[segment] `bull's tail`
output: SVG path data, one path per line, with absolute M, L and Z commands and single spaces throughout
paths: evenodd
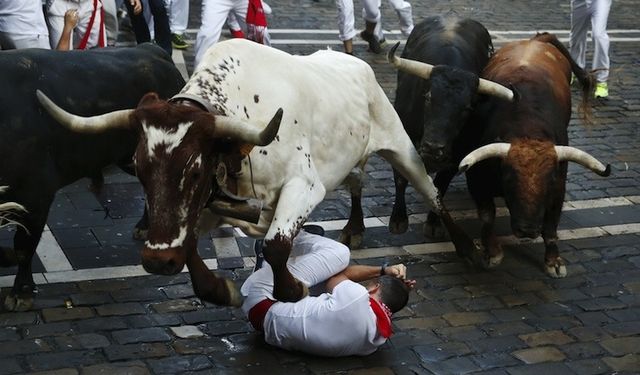
M 547 43 L 552 45 L 561 52 L 564 57 L 569 61 L 572 71 L 582 88 L 582 100 L 577 109 L 586 125 L 592 124 L 591 103 L 595 90 L 596 82 L 594 74 L 586 71 L 578 66 L 578 65 L 571 56 L 568 50 L 557 38 L 554 34 L 546 33 L 539 33 L 531 39 Z

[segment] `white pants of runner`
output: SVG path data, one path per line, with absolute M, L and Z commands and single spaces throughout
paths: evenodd
M 343 41 L 349 40 L 356 36 L 354 7 L 353 0 L 335 0 L 336 6 L 338 10 L 338 17 L 339 39 Z M 380 19 L 379 0 L 362 0 L 362 4 L 364 9 L 363 17 L 367 22 L 378 23 Z
M 413 19 L 412 14 L 412 8 L 411 4 L 403 0 L 388 0 L 389 3 L 398 15 L 400 25 L 400 29 L 402 33 L 405 37 L 409 36 L 414 27 Z M 380 19 L 375 28 L 374 33 L 378 38 L 379 41 L 385 39 L 382 28 L 382 19 Z M 362 13 L 364 18 L 366 14 L 364 7 Z M 378 9 L 381 5 L 381 0 L 378 0 Z
M 612 0 L 571 0 L 571 26 L 570 49 L 571 55 L 580 67 L 584 69 L 586 65 L 587 32 L 591 24 L 592 37 L 594 48 L 592 69 L 601 69 L 596 72 L 596 78 L 598 82 L 605 82 L 608 80 L 610 64 L 609 53 L 610 40 L 606 30 L 607 26 L 607 22 Z
M 189 0 L 164 0 L 167 11 L 169 18 L 170 29 L 172 34 L 183 35 L 186 31 L 188 23 L 189 9 Z
M 119 25 L 119 21 L 117 11 L 116 0 L 102 0 L 102 4 L 104 13 L 104 23 L 106 32 L 107 44 L 111 46 L 115 46 L 118 37 Z
M 16 48 L 17 49 L 32 48 L 51 49 L 49 37 L 47 34 L 18 34 L 7 32 L 4 33 L 11 38 Z
M 227 19 L 228 13 L 234 13 L 235 16 L 243 20 L 246 18 L 248 7 L 248 0 L 202 0 L 201 25 L 197 34 L 195 48 L 195 60 L 194 67 L 198 66 L 207 50 L 216 43 L 217 43 L 220 37 L 222 29 Z M 267 30 L 265 33 L 265 45 L 269 45 L 269 36 Z
M 72 34 L 71 41 L 72 48 L 76 48 L 84 36 L 91 18 L 94 8 L 94 0 L 53 0 L 50 7 L 47 11 L 47 15 L 49 24 L 49 33 L 50 43 L 53 49 L 58 45 L 64 26 L 64 15 L 68 9 L 78 9 L 79 22 Z M 97 46 L 100 33 L 101 21 L 101 13 L 102 3 L 98 0 L 97 5 L 98 9 L 95 17 L 87 44 L 87 49 Z
M 342 271 L 349 265 L 350 251 L 347 246 L 330 239 L 301 231 L 294 241 L 292 253 L 287 263 L 288 268 L 294 277 L 309 288 L 322 283 L 334 275 Z M 256 303 L 268 298 L 274 300 L 272 293 L 274 285 L 273 272 L 269 264 L 265 261 L 262 268 L 250 275 L 241 287 L 241 292 L 245 299 L 242 308 L 246 315 Z M 301 246 L 296 246 L 296 239 L 305 243 Z M 315 246 L 305 246 L 311 242 Z

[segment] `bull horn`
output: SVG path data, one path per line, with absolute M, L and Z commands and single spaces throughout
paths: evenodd
M 514 98 L 514 94 L 512 90 L 502 85 L 492 81 L 480 78 L 479 81 L 478 92 L 484 94 L 490 95 L 507 101 L 512 102 Z
M 108 129 L 121 128 L 126 129 L 131 127 L 132 122 L 130 117 L 134 111 L 133 109 L 119 110 L 104 114 L 90 117 L 85 117 L 74 115 L 64 110 L 57 105 L 41 91 L 37 90 L 36 92 L 38 100 L 45 110 L 58 122 L 72 131 L 89 134 L 98 134 Z
M 466 172 L 470 167 L 479 162 L 486 159 L 496 157 L 505 158 L 511 146 L 510 143 L 493 143 L 478 148 L 470 153 L 460 162 L 459 167 L 459 173 Z
M 415 75 L 424 79 L 428 79 L 429 78 L 434 67 L 433 65 L 428 64 L 421 62 L 407 59 L 395 56 L 395 52 L 400 44 L 398 41 L 390 50 L 387 55 L 388 62 L 395 66 L 399 70 Z
M 588 153 L 574 147 L 566 146 L 554 146 L 557 154 L 558 161 L 570 161 L 575 162 L 591 170 L 601 176 L 606 177 L 610 175 L 611 169 L 610 165 L 608 163 L 606 166 L 599 161 L 594 157 Z
M 216 125 L 214 129 L 213 137 L 218 138 L 222 138 L 227 137 L 245 142 L 251 144 L 261 146 L 265 146 L 271 143 L 278 133 L 283 114 L 282 108 L 279 108 L 267 126 L 261 130 L 257 130 L 252 126 L 247 124 L 247 122 L 226 116 L 215 116 Z

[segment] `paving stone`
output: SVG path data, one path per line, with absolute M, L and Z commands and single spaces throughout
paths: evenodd
M 540 330 L 561 330 L 565 331 L 571 328 L 581 325 L 580 321 L 572 316 L 560 316 L 530 319 L 525 320 L 526 323 Z
M 503 295 L 499 297 L 506 307 L 510 308 L 518 306 L 532 305 L 537 303 L 541 300 L 533 293 L 519 293 L 521 294 L 507 295 Z
M 435 328 L 433 331 L 445 341 L 464 341 L 479 340 L 484 338 L 488 336 L 484 332 L 477 328 L 472 326 L 464 326 L 460 327 L 449 327 Z
M 603 328 L 599 327 L 576 327 L 568 330 L 568 333 L 574 337 L 579 341 L 585 342 L 586 341 L 598 341 L 603 339 L 612 338 Z
M 140 314 L 144 314 L 146 311 L 144 307 L 140 303 L 134 302 L 127 303 L 119 303 L 97 306 L 96 305 L 96 310 L 99 316 L 122 316 Z
M 448 323 L 439 317 L 431 317 L 429 318 L 413 318 L 396 320 L 392 321 L 394 326 L 401 330 L 429 330 L 434 328 L 447 327 Z
M 563 361 L 566 357 L 563 353 L 556 348 L 547 346 L 545 347 L 539 347 L 521 350 L 510 353 L 522 361 L 527 364 L 532 364 L 544 362 L 556 362 Z
M 492 315 L 485 312 L 460 312 L 458 313 L 452 313 L 444 314 L 443 317 L 448 323 L 454 326 L 459 326 L 479 324 L 483 324 L 491 322 L 495 320 Z
M 228 349 L 228 345 L 220 338 L 216 337 L 197 337 L 199 338 L 180 339 L 175 340 L 172 345 L 176 353 L 181 354 L 207 354 L 215 352 L 222 352 Z
M 81 372 L 82 375 L 91 375 L 95 374 L 100 375 L 146 375 L 151 374 L 146 365 L 140 361 L 131 361 L 127 362 L 120 362 L 100 364 L 90 366 L 82 367 Z
M 628 309 L 608 311 L 605 313 L 617 321 L 621 322 L 625 322 L 640 321 L 640 308 L 626 308 Z
M 68 336 L 55 337 L 56 346 L 64 350 L 98 349 L 99 348 L 106 347 L 110 345 L 108 338 L 102 335 L 98 334 L 86 333 L 88 334 L 83 334 Z
M 228 309 L 200 309 L 195 311 L 181 313 L 180 315 L 183 321 L 188 324 L 194 324 L 212 321 L 231 320 L 233 317 L 233 313 Z
M 183 356 L 149 360 L 149 365 L 155 374 L 173 374 L 185 371 L 194 371 L 206 369 L 213 367 L 213 365 L 207 357 L 202 355 L 185 355 Z
M 135 329 L 131 329 L 119 331 L 113 331 L 112 336 L 117 343 L 122 344 L 143 343 L 171 341 L 171 337 L 164 328 L 156 327 L 149 327 L 151 328 Z
M 76 320 L 90 318 L 94 316 L 94 313 L 92 309 L 88 307 L 81 307 L 67 308 L 64 307 L 60 308 L 50 308 L 42 310 L 42 315 L 45 321 L 49 323 L 54 322 L 69 320 Z
M 24 327 L 22 330 L 22 334 L 24 338 L 37 338 L 49 336 L 55 336 L 64 335 L 73 332 L 72 323 L 69 321 L 61 321 L 63 322 L 48 323 L 44 323 L 36 325 Z
M 547 363 L 529 364 L 524 366 L 516 367 L 511 367 L 507 369 L 508 373 L 511 375 L 528 375 L 551 374 L 571 374 L 571 369 L 564 363 L 557 362 L 553 363 Z
M 195 300 L 185 299 L 179 299 L 177 300 L 171 300 L 159 303 L 155 303 L 151 305 L 154 310 L 158 313 L 169 313 L 178 312 L 193 311 L 197 310 L 201 308 L 201 304 Z
M 166 299 L 163 291 L 155 287 L 150 287 L 146 288 L 126 289 L 111 292 L 112 297 L 116 302 L 155 301 L 160 301 Z
M 15 355 L 29 354 L 52 351 L 52 348 L 44 340 L 36 338 L 37 339 L 31 339 L 16 341 L 6 342 L 0 343 L 0 357 L 11 357 Z
M 616 299 L 612 298 L 597 298 L 584 301 L 579 301 L 575 303 L 586 311 L 592 311 L 609 310 L 625 308 L 626 304 Z
M 517 322 L 495 323 L 482 325 L 480 328 L 489 336 L 494 337 L 505 336 L 509 336 L 529 333 L 535 331 L 535 329 L 524 322 L 519 321 Z
M 492 296 L 472 298 L 459 299 L 452 301 L 463 310 L 466 311 L 475 311 L 491 309 L 498 309 L 504 307 L 502 303 L 498 298 Z
M 610 353 L 615 356 L 620 356 L 628 354 L 640 354 L 640 337 L 624 337 L 618 338 L 607 339 L 600 342 L 600 345 L 606 349 Z
M 429 345 L 416 345 L 413 349 L 422 361 L 429 362 L 435 362 L 458 356 L 466 355 L 472 353 L 471 349 L 464 343 L 460 342 L 445 342 Z
M 40 353 L 36 355 L 31 355 L 26 357 L 26 362 L 29 366 L 31 370 L 39 371 L 81 366 L 93 365 L 104 361 L 104 357 L 100 351 L 94 350 L 89 350 L 87 351 L 69 351 L 50 353 Z
M 0 342 L 3 341 L 15 341 L 20 339 L 21 337 L 18 333 L 16 327 L 3 327 L 1 328 L 0 329 Z
M 599 359 L 588 359 L 584 360 L 571 361 L 564 363 L 576 373 L 582 375 L 597 375 L 611 372 L 609 368 L 604 362 Z
M 368 356 L 366 362 L 367 366 L 382 367 L 388 367 L 401 366 L 411 364 L 419 364 L 420 360 L 414 351 L 410 348 L 397 348 L 389 346 L 380 349 Z M 298 360 L 298 358 L 293 358 L 290 360 Z M 280 360 L 281 364 L 284 361 Z
M 123 318 L 118 316 L 110 316 L 108 317 L 101 317 L 89 319 L 78 321 L 73 322 L 73 329 L 78 333 L 90 333 L 113 330 L 126 329 L 127 325 Z
M 500 352 L 496 353 L 494 352 L 490 352 L 469 356 L 469 358 L 475 363 L 483 370 L 493 369 L 500 367 L 508 367 L 517 365 L 521 363 L 521 362 L 508 353 L 504 353 Z
M 161 287 L 160 288 L 166 295 L 170 299 L 181 299 L 195 297 L 195 293 L 191 284 L 178 284 L 176 285 L 172 285 Z
M 552 290 L 538 291 L 537 293 L 543 301 L 549 302 L 564 301 L 571 301 L 587 299 L 589 297 L 578 290 L 574 289 L 561 289 L 557 290 Z
M 176 337 L 181 338 L 191 338 L 200 337 L 204 335 L 196 326 L 179 326 L 177 327 L 170 327 L 171 330 Z
M 136 343 L 138 344 L 118 345 L 114 345 L 104 348 L 104 352 L 108 360 L 111 361 L 132 360 L 149 358 L 164 357 L 172 354 L 165 344 L 159 343 Z
M 452 358 L 441 361 L 435 362 L 429 362 L 422 364 L 426 369 L 435 373 L 446 374 L 466 374 L 474 372 L 480 369 L 476 364 L 466 357 L 460 357 L 456 358 Z
M 33 324 L 37 322 L 37 316 L 35 312 L 18 312 L 4 313 L 0 314 L 0 326 L 4 327 L 11 326 L 17 326 L 22 325 Z
M 489 338 L 479 341 L 469 342 L 468 344 L 474 351 L 479 353 L 486 352 L 490 353 L 494 352 L 498 352 L 511 351 L 522 348 L 524 348 L 527 346 L 521 340 L 516 337 L 512 336 L 503 337 Z
M 583 325 L 593 326 L 591 325 L 599 326 L 614 322 L 613 318 L 612 318 L 603 312 L 598 311 L 596 312 L 591 312 L 576 314 L 576 318 L 580 320 Z
M 572 360 L 579 359 L 584 359 L 601 357 L 602 355 L 606 354 L 604 350 L 601 346 L 594 342 L 586 342 L 582 343 L 573 343 L 566 345 L 562 345 L 559 349 L 565 353 L 568 358 Z
M 562 345 L 573 342 L 574 340 L 560 331 L 547 331 L 545 332 L 539 332 L 520 335 L 518 337 L 530 346 L 532 347 L 548 345 Z
M 225 335 L 237 333 L 250 332 L 254 330 L 247 321 L 219 321 L 205 324 L 204 331 L 211 335 Z
M 64 369 L 60 369 L 44 371 L 31 372 L 28 374 L 33 375 L 76 375 L 80 373 L 74 368 L 62 368 Z
M 526 308 L 518 307 L 513 307 L 515 308 L 492 310 L 490 311 L 492 315 L 496 317 L 498 321 L 505 322 L 521 321 L 529 319 L 536 319 L 538 316 L 530 311 Z
M 412 347 L 415 345 L 432 344 L 441 342 L 441 340 L 433 333 L 429 330 L 407 330 L 395 333 L 389 340 L 395 348 L 401 348 Z
M 24 371 L 18 362 L 15 358 L 3 358 L 1 361 L 2 366 L 0 366 L 0 374 L 4 375 L 7 374 L 13 374 L 24 373 Z
M 105 292 L 85 292 L 81 293 L 71 294 L 70 298 L 74 306 L 100 305 L 105 304 L 113 303 L 114 302 L 110 294 Z
M 607 357 L 601 358 L 614 372 L 627 371 L 632 373 L 637 372 L 640 367 L 640 355 L 634 354 L 630 354 L 620 357 Z
M 179 325 L 183 323 L 179 315 L 171 313 L 168 314 L 159 314 L 137 315 L 132 315 L 123 317 L 123 318 L 127 325 L 131 328 L 143 328 L 161 326 Z
M 640 335 L 640 321 L 636 321 L 634 322 L 630 322 L 609 324 L 604 327 L 605 330 L 610 333 L 614 336 L 618 337 L 623 336 L 627 336 Z
M 94 280 L 78 282 L 78 286 L 80 290 L 87 292 L 111 292 L 116 290 L 127 289 L 131 288 L 131 280 L 119 279 L 106 279 L 102 280 Z
M 374 368 L 370 368 L 362 369 L 352 370 L 347 373 L 350 375 L 394 375 L 394 371 L 391 368 L 387 367 L 372 367 Z

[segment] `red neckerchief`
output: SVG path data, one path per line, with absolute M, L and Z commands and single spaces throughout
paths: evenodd
M 378 331 L 383 338 L 389 338 L 393 333 L 391 323 L 391 312 L 387 306 L 383 303 L 376 300 L 370 297 L 370 305 L 376 317 L 376 323 Z
M 94 8 L 88 25 L 87 26 L 85 34 L 81 40 L 79 44 L 77 49 L 82 50 L 86 49 L 88 42 L 94 23 L 98 7 L 98 0 L 94 0 Z M 104 15 L 102 7 L 100 10 L 101 11 L 99 34 L 97 47 L 105 47 L 104 42 Z

